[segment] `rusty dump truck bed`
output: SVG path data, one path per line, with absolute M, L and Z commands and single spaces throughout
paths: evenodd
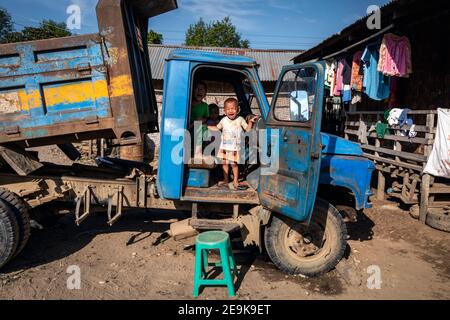
M 157 108 L 151 80 L 151 74 L 147 43 L 148 18 L 177 8 L 176 0 L 100 0 L 96 9 L 100 33 L 60 38 L 0 45 L 0 144 L 11 143 L 24 146 L 33 146 L 62 143 L 93 138 L 117 138 L 123 144 L 139 143 L 143 133 L 158 131 Z

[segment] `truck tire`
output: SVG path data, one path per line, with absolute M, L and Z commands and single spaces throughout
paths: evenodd
M 16 194 L 4 188 L 0 188 L 0 197 L 9 207 L 15 216 L 18 225 L 19 233 L 19 240 L 17 249 L 14 254 L 14 257 L 18 255 L 23 249 L 28 241 L 30 234 L 30 218 L 29 211 L 24 201 Z
M 327 272 L 334 268 L 343 256 L 346 246 L 347 229 L 339 212 L 329 203 L 321 199 L 317 199 L 310 223 L 308 226 L 284 216 L 278 215 L 273 215 L 269 224 L 265 230 L 265 245 L 268 255 L 276 266 L 281 270 L 289 274 L 300 274 L 308 276 L 316 276 Z
M 18 225 L 16 220 L 14 214 L 7 204 L 2 200 L 0 200 L 0 268 L 4 266 L 13 256 L 17 248 L 18 244 L 18 240 L 19 234 Z
M 442 209 L 441 211 L 435 210 L 430 209 L 427 214 L 426 220 L 426 224 L 433 228 L 443 231 L 450 232 L 450 213 L 446 212 Z

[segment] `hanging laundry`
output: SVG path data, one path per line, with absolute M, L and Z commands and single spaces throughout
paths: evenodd
M 333 65 L 334 72 L 330 88 L 330 96 L 333 97 L 333 93 L 335 89 L 334 89 L 336 85 L 337 69 L 337 62 L 335 61 L 334 60 Z
M 386 134 L 389 134 L 388 124 L 384 123 L 379 121 L 380 122 L 377 122 L 375 130 L 376 132 L 377 137 L 383 139 Z
M 336 82 L 333 93 L 334 96 L 340 96 L 344 88 L 345 83 L 346 84 L 350 85 L 351 79 L 351 67 L 349 63 L 346 58 L 342 58 L 338 61 L 338 65 L 336 75 Z
M 363 73 L 361 69 L 361 63 L 362 51 L 357 51 L 353 56 L 352 62 L 351 81 L 351 86 L 353 90 L 358 91 L 362 91 L 363 85 Z
M 359 125 L 357 133 L 358 137 L 358 141 L 362 144 L 368 144 L 367 134 L 368 134 L 367 130 L 367 126 L 365 122 L 361 120 L 359 121 Z
M 332 96 L 334 91 L 335 82 L 336 74 L 336 62 L 335 60 L 331 61 L 331 60 L 326 62 L 326 67 L 325 86 L 330 89 L 330 96 Z
M 408 77 L 411 72 L 412 74 L 411 49 L 409 39 L 405 36 L 399 36 L 389 33 L 384 35 L 380 48 L 379 56 L 380 56 L 378 63 L 377 70 L 382 73 L 389 76 Z
M 343 90 L 342 93 L 342 101 L 345 103 L 351 101 L 352 97 L 351 92 L 351 88 L 350 84 L 344 84 Z
M 340 96 L 341 92 L 343 89 L 343 80 L 342 75 L 344 67 L 344 60 L 342 59 L 338 61 L 336 75 L 335 80 L 335 84 L 333 92 L 334 97 L 335 96 Z
M 392 109 L 391 109 L 388 116 L 387 117 L 387 121 L 390 126 L 398 125 L 401 126 L 406 123 L 408 118 L 407 116 L 410 109 L 405 108 L 405 109 L 398 108 L 394 108 Z
M 354 91 L 352 95 L 351 103 L 354 104 L 356 104 L 362 101 L 362 96 L 361 92 L 355 91 Z
M 436 135 L 434 142 L 432 151 L 428 159 L 427 163 L 425 167 L 424 172 L 436 176 L 450 178 L 450 109 L 446 109 L 438 108 L 437 111 L 438 118 L 437 122 Z
M 344 66 L 342 72 L 342 80 L 344 85 L 350 85 L 351 83 L 352 68 L 351 66 L 352 62 L 352 58 L 353 57 L 349 56 L 345 58 L 344 57 L 343 62 Z
M 413 138 L 418 134 L 415 130 L 415 126 L 412 119 L 408 117 L 408 112 L 412 110 L 407 108 L 403 109 L 399 108 L 394 108 L 389 111 L 387 118 L 388 126 L 394 126 L 398 125 L 402 129 L 399 134 L 402 136 L 408 136 L 409 138 Z
M 377 69 L 378 62 L 379 58 L 379 45 L 375 43 L 373 44 L 369 44 L 365 49 L 361 58 L 364 68 L 364 74 L 363 83 L 364 91 L 371 99 L 378 100 L 383 100 L 388 98 L 390 93 L 390 78 L 384 75 L 380 72 Z
M 331 87 L 331 86 L 334 76 L 335 71 L 333 67 L 333 61 L 329 60 L 330 61 L 326 61 L 326 65 L 325 78 L 324 85 L 327 87 Z

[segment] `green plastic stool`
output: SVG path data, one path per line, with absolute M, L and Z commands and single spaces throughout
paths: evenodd
M 229 296 L 235 296 L 234 280 L 237 270 L 235 260 L 232 252 L 230 238 L 227 232 L 221 231 L 207 231 L 198 235 L 196 239 L 196 252 L 194 276 L 194 283 L 193 296 L 198 298 L 200 287 L 203 286 L 227 285 Z M 205 279 L 208 266 L 222 267 L 224 278 L 222 279 Z M 218 249 L 219 250 L 221 262 L 215 263 L 208 263 L 208 250 Z

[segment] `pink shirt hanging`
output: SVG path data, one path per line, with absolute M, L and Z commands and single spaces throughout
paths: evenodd
M 384 35 L 380 48 L 380 56 L 377 68 L 378 71 L 388 76 L 409 77 L 409 74 L 412 73 L 411 50 L 409 39 L 405 36 L 401 37 L 390 33 Z
M 338 66 L 335 78 L 336 80 L 333 92 L 334 97 L 335 96 L 340 96 L 341 92 L 343 89 L 343 77 L 342 72 L 343 74 L 344 64 L 342 59 L 338 61 Z

